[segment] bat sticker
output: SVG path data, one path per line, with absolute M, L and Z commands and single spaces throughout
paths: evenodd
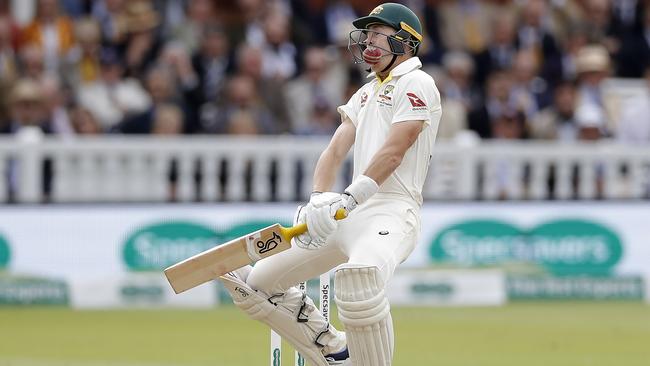
M 273 237 L 264 242 L 260 240 L 256 243 L 257 248 L 259 248 L 259 254 L 262 254 L 270 251 L 274 249 L 278 246 L 278 244 L 282 242 L 282 237 L 275 232 L 273 232 Z

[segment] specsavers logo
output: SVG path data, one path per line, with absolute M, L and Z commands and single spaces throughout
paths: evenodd
M 158 271 L 210 248 L 224 243 L 270 225 L 278 221 L 269 221 L 262 220 L 245 222 L 229 228 L 225 232 L 220 232 L 199 223 L 184 221 L 176 221 L 155 223 L 139 229 L 129 235 L 126 240 L 123 249 L 123 258 L 127 267 L 132 270 L 139 271 Z
M 443 263 L 467 267 L 494 266 L 505 266 L 519 264 L 534 265 L 554 274 L 592 274 L 597 275 L 608 274 L 621 259 L 623 250 L 620 239 L 614 231 L 600 224 L 580 219 L 549 221 L 529 230 L 523 230 L 509 223 L 495 220 L 471 220 L 455 224 L 442 230 L 434 240 L 430 248 L 430 253 L 434 262 Z
M 178 222 L 164 222 L 144 227 L 131 234 L 127 239 L 123 249 L 123 256 L 127 267 L 133 270 L 160 270 L 214 246 L 222 242 L 223 236 L 208 227 L 193 222 L 176 221 Z
M 11 256 L 10 251 L 10 249 L 8 241 L 0 234 L 0 269 L 7 267 Z

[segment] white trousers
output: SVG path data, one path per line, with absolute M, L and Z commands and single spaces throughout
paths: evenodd
M 344 263 L 365 266 L 375 266 L 380 270 L 384 284 L 388 283 L 398 265 L 406 259 L 414 249 L 420 229 L 419 206 L 409 198 L 379 193 L 350 213 L 346 219 L 340 221 L 337 231 L 329 237 L 325 246 L 315 250 L 308 250 L 293 246 L 288 250 L 262 260 L 255 265 L 247 280 L 249 287 L 270 294 L 283 293 L 300 282 L 314 278 Z

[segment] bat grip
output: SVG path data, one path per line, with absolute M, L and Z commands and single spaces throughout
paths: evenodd
M 289 228 L 284 228 L 283 232 L 283 236 L 289 240 L 294 237 L 302 234 L 307 232 L 307 225 L 304 223 L 302 223 Z M 347 210 L 341 208 L 336 211 L 334 218 L 337 220 L 341 220 L 347 217 Z

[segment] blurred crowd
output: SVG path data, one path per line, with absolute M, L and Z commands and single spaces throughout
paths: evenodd
M 363 65 L 354 65 L 346 48 L 352 20 L 371 11 L 381 0 L 20 0 L 21 8 L 32 11 L 29 19 L 17 19 L 16 1 L 0 0 L 0 133 L 15 133 L 25 126 L 39 126 L 45 133 L 69 136 L 103 134 L 271 134 L 330 135 L 340 122 L 335 108 L 344 102 L 367 80 Z M 421 17 L 426 38 L 419 54 L 425 69 L 433 75 L 443 96 L 443 115 L 438 136 L 445 140 L 469 133 L 484 139 L 550 139 L 568 141 L 609 138 L 630 142 L 650 142 L 650 0 L 413 0 L 404 2 Z M 627 99 L 607 94 L 606 81 L 612 77 L 644 80 L 646 91 Z

